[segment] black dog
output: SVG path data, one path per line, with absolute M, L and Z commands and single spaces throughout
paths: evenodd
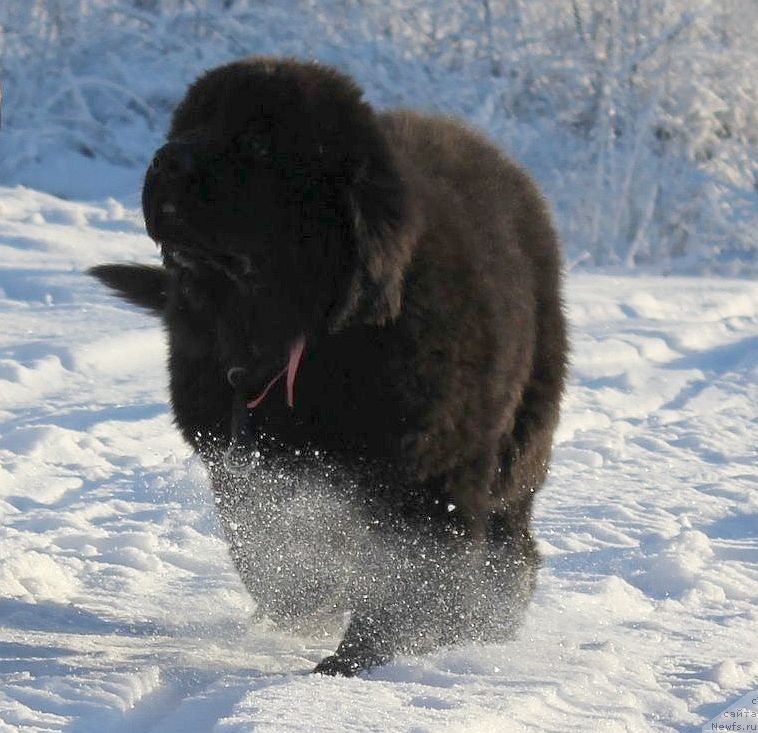
M 397 652 L 420 652 L 464 640 L 505 640 L 524 611 L 534 587 L 538 557 L 529 529 L 533 496 L 545 478 L 565 378 L 567 343 L 560 296 L 560 260 L 556 239 L 541 197 L 528 177 L 482 138 L 453 121 L 401 111 L 375 113 L 349 78 L 325 66 L 254 57 L 215 69 L 197 80 L 175 112 L 167 144 L 157 151 L 146 175 L 142 200 L 148 232 L 161 248 L 164 266 L 101 265 L 91 272 L 125 298 L 162 316 L 168 331 L 171 398 L 176 424 L 207 465 L 235 563 L 264 614 L 289 623 L 322 611 L 352 611 L 350 623 L 336 653 L 320 662 L 317 672 L 349 675 L 385 661 Z

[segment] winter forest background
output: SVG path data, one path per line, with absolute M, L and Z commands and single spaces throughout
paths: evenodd
M 165 134 L 169 113 L 190 81 L 206 68 L 249 54 L 273 54 L 312 58 L 336 65 L 356 77 L 376 106 L 409 106 L 459 116 L 489 134 L 538 178 L 554 209 L 571 269 L 578 267 L 750 276 L 758 271 L 758 4 L 753 0 L 228 0 L 4 0 L 0 5 L 0 74 L 3 96 L 0 142 L 0 185 L 22 184 L 67 198 L 101 200 L 111 197 L 137 208 L 141 175 L 148 157 Z
M 758 420 L 758 0 L 0 0 L 0 494 L 0 733 L 345 733 L 487 733 L 519 730 L 696 733 L 732 723 L 722 712 L 758 686 Z M 142 174 L 186 85 L 206 68 L 250 54 L 284 54 L 330 62 L 356 77 L 376 106 L 404 105 L 459 116 L 488 134 L 538 178 L 551 204 L 566 250 L 565 300 L 572 340 L 570 377 L 547 484 L 537 498 L 533 528 L 543 557 L 535 599 L 516 638 L 505 645 L 467 645 L 417 657 L 406 656 L 352 681 L 304 674 L 336 647 L 337 639 L 281 633 L 254 615 L 256 605 L 232 566 L 203 468 L 171 423 L 164 332 L 159 321 L 112 297 L 84 271 L 100 261 L 160 261 L 141 220 L 140 195 Z M 284 525 L 284 544 L 296 545 L 309 565 L 323 553 L 294 522 Z M 325 455 L 323 476 L 313 476 L 315 496 L 341 479 Z

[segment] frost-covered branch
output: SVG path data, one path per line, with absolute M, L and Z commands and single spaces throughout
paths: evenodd
M 249 54 L 274 54 L 316 58 L 343 68 L 358 79 L 373 104 L 410 106 L 456 115 L 474 122 L 535 173 L 551 202 L 573 265 L 651 266 L 737 272 L 758 268 L 758 60 L 758 5 L 748 0 L 695 0 L 542 0 L 538 3 L 496 0 L 465 3 L 458 0 L 102 0 L 4 0 L 0 5 L 0 66 L 4 123 L 0 139 L 0 182 L 23 182 L 30 165 L 44 166 L 53 156 L 82 156 L 139 171 L 160 139 L 171 111 L 189 81 L 209 67 Z

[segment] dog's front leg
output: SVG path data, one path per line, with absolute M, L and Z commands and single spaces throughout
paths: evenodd
M 390 614 L 385 611 L 374 613 L 363 611 L 354 613 L 344 636 L 335 653 L 323 659 L 315 668 L 313 672 L 327 675 L 350 677 L 368 669 L 387 663 L 399 649 L 398 629 Z
M 370 602 L 362 604 L 354 611 L 344 636 L 335 653 L 322 660 L 313 671 L 321 674 L 351 676 L 388 662 L 397 654 L 424 654 L 455 640 L 460 634 L 460 625 L 465 615 L 465 603 L 461 596 L 461 576 L 444 558 L 431 552 L 413 566 L 407 564 L 402 574 L 396 576 L 397 585 L 391 589 L 386 587 Z

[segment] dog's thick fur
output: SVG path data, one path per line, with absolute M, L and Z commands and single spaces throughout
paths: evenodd
M 424 651 L 461 640 L 499 641 L 509 634 L 531 596 L 539 558 L 529 531 L 533 497 L 545 477 L 564 384 L 567 344 L 560 294 L 560 259 L 555 235 L 542 199 L 527 175 L 478 135 L 451 120 L 404 111 L 374 112 L 352 81 L 328 66 L 254 57 L 212 70 L 193 84 L 174 114 L 167 144 L 157 152 L 145 179 L 143 202 L 148 231 L 162 249 L 164 267 L 101 265 L 91 272 L 130 301 L 161 315 L 169 334 L 171 399 L 177 425 L 207 465 L 235 563 L 264 613 L 286 622 L 323 609 L 352 611 L 349 627 L 335 654 L 320 662 L 317 671 L 350 675 L 388 659 L 397 651 Z M 264 389 L 280 372 L 288 378 L 294 405 L 288 407 L 277 386 L 264 396 Z M 238 464 L 253 455 L 261 458 L 240 471 Z

